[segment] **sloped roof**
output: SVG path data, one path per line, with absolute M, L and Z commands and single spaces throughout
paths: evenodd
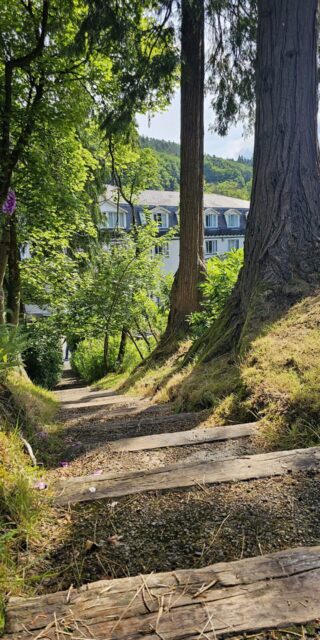
M 146 190 L 141 193 L 138 200 L 138 205 L 152 207 L 152 206 L 173 207 L 179 207 L 180 195 L 179 191 L 170 191 Z M 249 209 L 250 202 L 248 201 L 221 195 L 220 194 L 204 193 L 204 207 L 233 208 Z M 116 191 L 116 187 L 108 186 L 106 190 L 106 199 L 113 199 Z M 124 202 L 121 198 L 119 202 Z

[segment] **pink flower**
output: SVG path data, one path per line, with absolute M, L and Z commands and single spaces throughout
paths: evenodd
M 69 462 L 65 461 L 60 461 L 60 463 L 59 463 L 61 467 L 69 467 Z
M 43 490 L 47 489 L 48 486 L 47 483 L 46 483 L 42 481 L 38 481 L 34 484 L 34 488 L 39 490 Z
M 17 205 L 15 192 L 10 189 L 8 193 L 7 197 L 2 207 L 2 211 L 6 214 L 11 215 L 13 214 Z

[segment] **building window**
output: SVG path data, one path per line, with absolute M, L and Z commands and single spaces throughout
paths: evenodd
M 206 240 L 205 243 L 205 254 L 208 255 L 213 255 L 217 254 L 217 240 Z
M 229 239 L 228 242 L 228 251 L 235 250 L 239 249 L 239 239 Z
M 107 227 L 110 229 L 121 228 L 125 228 L 126 224 L 125 213 L 123 212 L 108 212 L 107 215 Z
M 160 229 L 165 229 L 169 227 L 168 220 L 168 214 L 164 212 L 160 211 L 153 213 L 153 219 L 158 225 Z
M 240 217 L 238 213 L 234 211 L 230 211 L 228 214 L 228 212 L 226 213 L 227 225 L 230 228 L 238 228 L 240 225 Z
M 141 211 L 140 214 L 140 220 L 142 225 L 146 225 L 147 221 L 146 215 L 145 212 Z
M 215 213 L 206 213 L 205 218 L 205 227 L 208 228 L 217 228 L 218 224 L 218 215 Z
M 154 251 L 155 255 L 160 256 L 162 256 L 166 258 L 169 258 L 170 253 L 169 252 L 169 243 L 165 243 L 161 245 L 156 245 Z

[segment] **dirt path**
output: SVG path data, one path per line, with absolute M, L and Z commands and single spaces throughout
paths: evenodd
M 82 385 L 68 373 L 56 391 L 61 407 L 58 419 L 64 426 L 59 437 L 60 441 L 60 460 L 55 460 L 55 468 L 50 475 L 65 477 L 85 475 L 101 470 L 105 472 L 112 471 L 132 471 L 144 469 L 152 469 L 181 461 L 219 460 L 228 456 L 239 456 L 249 453 L 254 453 L 255 448 L 249 438 L 233 439 L 223 442 L 202 444 L 145 451 L 114 452 L 108 444 L 113 441 L 128 437 L 183 431 L 202 426 L 206 423 L 208 416 L 207 412 L 175 414 L 171 404 L 161 405 L 152 404 L 149 399 L 119 395 L 111 391 L 95 391 L 90 387 Z M 62 468 L 58 465 L 62 463 L 67 463 Z
M 174 572 L 179 569 L 194 570 L 216 563 L 236 561 L 296 547 L 313 546 L 320 543 L 320 473 L 311 469 L 307 472 L 298 471 L 279 477 L 209 486 L 199 482 L 188 488 L 143 493 L 56 508 L 49 513 L 44 532 L 45 545 L 33 560 L 31 574 L 44 576 L 37 588 L 37 593 L 46 595 L 65 589 L 64 602 L 71 590 L 93 582 L 165 571 Z M 207 412 L 175 414 L 171 405 L 155 405 L 148 399 L 119 395 L 110 391 L 95 391 L 66 375 L 56 392 L 61 404 L 59 419 L 62 425 L 59 435 L 58 452 L 48 473 L 49 480 L 112 472 L 151 470 L 173 463 L 188 464 L 192 462 L 222 460 L 231 456 L 238 458 L 259 452 L 252 439 L 247 437 L 218 442 L 136 451 L 114 451 L 109 444 L 124 438 L 185 431 L 209 424 Z M 320 638 L 316 624 L 302 630 L 297 627 L 287 633 L 268 632 L 249 636 L 261 640 L 276 638 Z M 62 631 L 55 632 L 51 624 L 49 637 L 55 640 L 65 638 Z M 156 634 L 151 640 L 177 638 L 181 635 Z M 210 632 L 190 638 L 216 638 Z M 78 637 L 77 633 L 67 629 L 67 638 Z M 13 602 L 10 615 L 15 619 L 15 606 Z M 26 633 L 29 638 L 39 638 L 43 636 Z M 278 619 L 290 621 L 289 613 Z M 300 622 L 308 619 L 306 612 Z M 139 633 L 131 638 L 145 637 Z M 107 638 L 98 634 L 96 640 Z

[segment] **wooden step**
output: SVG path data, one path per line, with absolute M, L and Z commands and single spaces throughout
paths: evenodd
M 253 436 L 257 431 L 258 423 L 246 423 L 244 424 L 218 427 L 198 428 L 186 431 L 158 434 L 153 435 L 122 439 L 111 443 L 110 446 L 111 450 L 118 452 L 148 450 L 169 447 L 175 447 L 189 445 L 194 445 L 208 442 L 221 441 Z
M 42 639 L 55 640 L 94 638 L 98 640 L 186 640 L 212 639 L 247 632 L 252 633 L 267 629 L 311 622 L 320 617 L 320 546 L 291 549 L 263 556 L 227 563 L 220 563 L 201 569 L 185 570 L 91 583 L 80 588 L 27 599 L 11 598 L 7 607 L 5 640 L 38 640 Z
M 307 471 L 320 471 L 320 447 L 309 448 L 244 456 L 239 458 L 231 457 L 216 461 L 200 461 L 187 464 L 181 463 L 150 470 L 117 473 L 113 472 L 98 476 L 94 475 L 63 479 L 56 482 L 54 488 L 56 494 L 55 501 L 56 505 L 65 505 L 74 503 L 121 496 L 137 493 L 187 487 L 208 484 L 216 484 L 285 475 L 292 472 Z

